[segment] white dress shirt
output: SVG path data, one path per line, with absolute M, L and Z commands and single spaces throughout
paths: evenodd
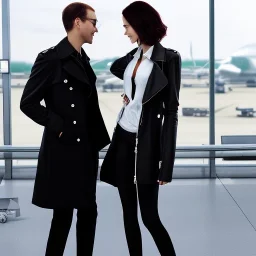
M 120 126 L 127 131 L 135 133 L 138 131 L 139 123 L 140 118 L 142 109 L 142 101 L 146 86 L 153 67 L 153 63 L 150 59 L 153 51 L 154 46 L 152 46 L 148 49 L 146 53 L 143 54 L 142 60 L 138 68 L 136 73 L 135 80 L 136 87 L 135 92 L 134 99 L 131 98 L 132 90 L 132 80 L 131 80 L 133 72 L 137 62 L 140 57 L 140 54 L 142 50 L 141 45 L 136 52 L 132 61 L 128 65 L 124 73 L 124 92 L 130 100 L 129 104 L 124 106 L 124 111 L 120 120 L 120 117 L 122 110 L 120 112 L 118 118 Z

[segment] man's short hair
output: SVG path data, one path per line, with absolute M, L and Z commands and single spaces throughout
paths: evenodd
M 65 30 L 68 32 L 73 29 L 74 21 L 76 18 L 80 18 L 83 22 L 86 20 L 87 13 L 87 10 L 90 10 L 95 11 L 92 7 L 86 4 L 79 2 L 74 2 L 65 7 L 65 8 L 62 13 L 62 19 Z

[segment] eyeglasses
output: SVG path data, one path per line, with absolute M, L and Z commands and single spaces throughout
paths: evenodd
M 86 20 L 88 20 L 92 23 L 94 27 L 98 29 L 100 26 L 100 24 L 99 24 L 97 19 L 91 19 L 87 18 Z

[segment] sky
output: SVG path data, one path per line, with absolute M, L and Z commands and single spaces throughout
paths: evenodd
M 33 62 L 39 52 L 44 50 L 57 44 L 66 34 L 61 21 L 61 14 L 66 5 L 74 1 L 62 0 L 10 0 L 11 22 L 10 26 L 11 30 L 11 57 L 12 61 L 20 61 Z M 160 14 L 164 22 L 168 27 L 167 36 L 161 41 L 164 47 L 175 49 L 179 51 L 183 59 L 190 58 L 190 44 L 192 43 L 194 59 L 208 59 L 209 55 L 209 0 L 151 0 L 147 2 L 153 6 Z M 256 17 L 255 13 L 256 7 L 256 0 L 215 0 L 215 53 L 216 59 L 226 58 L 242 46 L 256 42 Z M 101 24 L 99 31 L 94 37 L 94 41 L 92 45 L 85 44 L 84 48 L 91 59 L 100 59 L 108 57 L 122 56 L 135 47 L 124 34 L 124 30 L 122 22 L 122 11 L 127 5 L 134 1 L 122 0 L 89 0 L 85 2 L 93 7 L 96 11 L 97 18 Z M 2 36 L 2 27 L 1 18 L 0 23 L 0 43 Z M 0 58 L 2 55 L 2 49 L 0 49 Z

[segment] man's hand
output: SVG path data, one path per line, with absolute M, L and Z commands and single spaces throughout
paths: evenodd
M 160 181 L 158 180 L 159 185 L 165 185 L 169 182 Z
M 59 139 L 60 138 L 63 132 L 62 131 L 59 135 Z

